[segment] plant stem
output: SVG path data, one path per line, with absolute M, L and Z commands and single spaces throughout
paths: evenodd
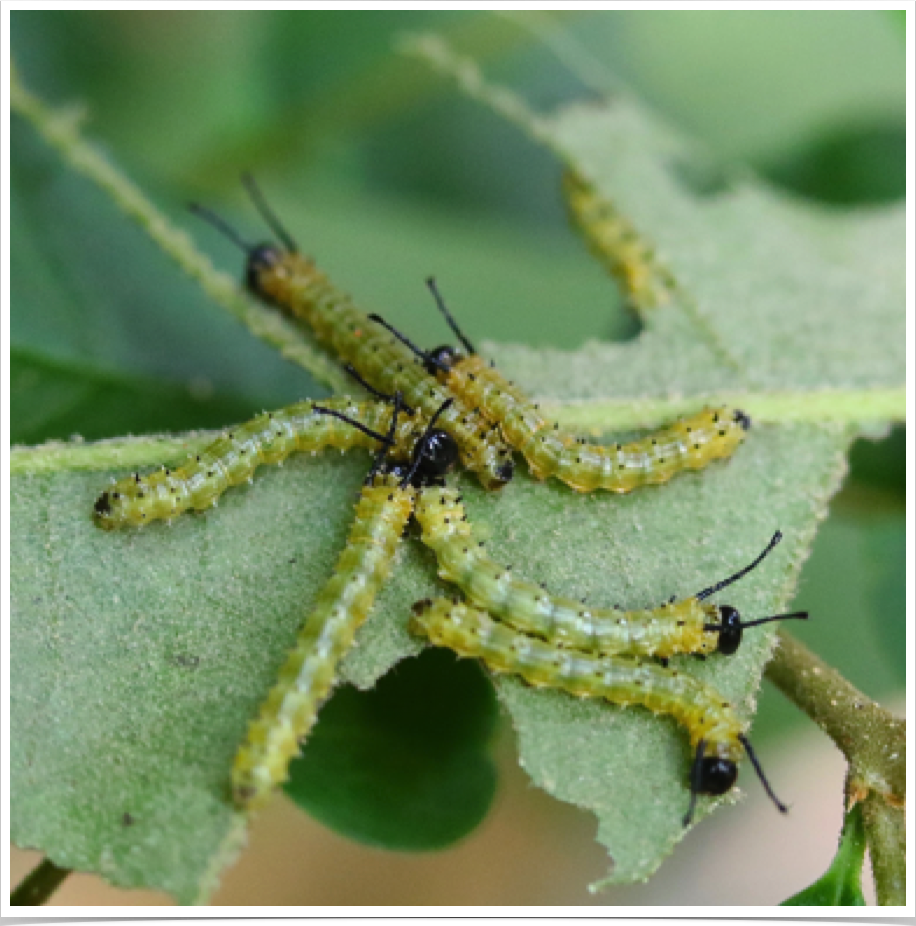
M 42 905 L 46 903 L 64 880 L 71 873 L 71 869 L 58 867 L 46 857 L 17 887 L 10 895 L 10 905 Z
M 873 869 L 876 894 L 879 905 L 906 906 L 906 821 L 903 809 L 892 806 L 876 794 L 871 794 L 863 801 L 863 813 Z
M 829 735 L 848 760 L 847 795 L 848 807 L 862 801 L 879 905 L 905 905 L 905 870 L 906 724 L 866 696 L 790 634 L 782 629 L 779 633 L 780 645 L 766 672 L 767 678 Z

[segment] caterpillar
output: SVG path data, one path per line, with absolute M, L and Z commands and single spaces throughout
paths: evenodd
M 740 647 L 744 629 L 776 620 L 808 618 L 805 612 L 773 616 L 745 622 L 734 606 L 705 604 L 705 600 L 753 570 L 782 538 L 777 531 L 767 547 L 748 567 L 689 598 L 666 603 L 657 609 L 629 610 L 589 607 L 568 597 L 550 595 L 540 586 L 493 562 L 474 539 L 459 494 L 451 489 L 438 489 L 426 489 L 418 495 L 414 515 L 421 528 L 421 539 L 436 555 L 440 577 L 460 587 L 472 605 L 483 609 L 515 629 L 544 639 L 555 645 L 575 648 L 606 655 L 623 654 L 664 659 L 679 653 L 705 654 L 717 651 L 730 656 Z
M 600 489 L 625 494 L 640 487 L 665 483 L 680 472 L 703 469 L 716 459 L 729 458 L 744 440 L 752 420 L 742 411 L 725 407 L 706 409 L 693 416 L 684 418 L 645 438 L 626 444 L 599 447 L 564 431 L 541 415 L 538 406 L 478 355 L 453 318 L 440 295 L 432 278 L 427 281 L 439 308 L 467 353 L 446 345 L 426 353 L 377 316 L 369 316 L 401 340 L 452 393 L 498 426 L 506 442 L 524 456 L 533 475 L 539 479 L 554 477 L 582 493 Z
M 435 427 L 437 418 L 448 411 L 449 399 L 431 419 L 422 437 L 416 442 L 409 458 L 389 461 L 387 456 L 393 444 L 401 398 L 397 396 L 387 437 L 374 432 L 335 408 L 315 406 L 314 413 L 344 422 L 382 444 L 358 500 L 354 522 L 331 579 L 322 590 L 256 719 L 250 723 L 245 741 L 238 750 L 231 773 L 233 798 L 238 806 L 252 810 L 264 805 L 275 787 L 287 780 L 289 765 L 317 719 L 318 711 L 333 687 L 339 662 L 350 648 L 356 632 L 369 615 L 378 591 L 389 573 L 398 544 L 411 515 L 418 487 L 439 480 L 458 460 L 458 450 L 449 434 Z
M 232 770 L 232 791 L 237 804 L 252 809 L 262 806 L 275 787 L 286 780 L 288 766 L 316 720 L 319 709 L 334 684 L 337 665 L 351 646 L 357 630 L 369 615 L 379 588 L 389 573 L 398 542 L 411 514 L 414 489 L 401 486 L 397 476 L 379 475 L 361 491 L 354 522 L 331 579 L 322 590 L 257 717 L 249 726 L 246 740 L 237 753 Z
M 745 734 L 744 727 L 727 701 L 713 688 L 687 674 L 629 657 L 600 657 L 575 650 L 559 648 L 516 632 L 490 618 L 485 612 L 445 599 L 417 601 L 410 622 L 411 631 L 462 656 L 481 659 L 493 672 L 518 674 L 532 686 L 558 688 L 580 697 L 600 697 L 620 706 L 640 705 L 657 714 L 669 714 L 686 729 L 695 752 L 690 775 L 691 801 L 683 822 L 686 827 L 692 819 L 698 794 L 723 795 L 734 785 L 737 777 L 737 764 L 743 751 L 748 755 L 766 791 L 781 812 L 788 812 L 771 789 Z
M 170 519 L 190 509 L 202 510 L 216 504 L 224 491 L 251 479 L 258 465 L 280 463 L 293 452 L 314 452 L 326 448 L 345 450 L 358 447 L 375 448 L 377 438 L 357 428 L 343 425 L 332 416 L 319 412 L 314 402 L 306 400 L 276 411 L 262 414 L 230 430 L 202 451 L 175 469 L 163 468 L 145 476 L 135 473 L 116 482 L 100 495 L 95 503 L 93 513 L 95 523 L 104 530 L 140 526 L 159 519 Z M 356 420 L 371 432 L 386 431 L 392 420 L 398 421 L 393 438 L 395 453 L 408 456 L 425 426 L 419 415 L 404 413 L 393 419 L 390 403 L 367 401 L 358 402 L 346 397 L 325 400 L 324 405 Z
M 570 220 L 583 236 L 590 251 L 604 264 L 611 275 L 618 283 L 629 304 L 639 311 L 658 307 L 670 301 L 675 287 L 675 282 L 670 272 L 658 260 L 649 244 L 643 240 L 631 222 L 618 211 L 611 202 L 602 198 L 597 192 L 580 174 L 570 170 L 564 174 L 563 187 Z
M 340 292 L 312 261 L 301 254 L 297 244 L 272 211 L 250 177 L 245 177 L 245 184 L 258 210 L 281 244 L 248 244 L 226 223 L 212 212 L 196 204 L 191 207 L 194 212 L 212 224 L 244 251 L 247 257 L 245 283 L 251 292 L 309 327 L 319 342 L 337 354 L 341 361 L 354 367 L 375 389 L 388 394 L 401 393 L 405 402 L 430 418 L 450 395 L 397 340 L 370 323 L 368 317 L 355 307 L 350 297 Z M 499 430 L 459 397 L 454 395 L 455 400 L 441 419 L 441 428 L 453 436 L 459 447 L 463 465 L 477 473 L 486 489 L 499 489 L 512 478 L 514 467 L 510 448 L 504 443 Z

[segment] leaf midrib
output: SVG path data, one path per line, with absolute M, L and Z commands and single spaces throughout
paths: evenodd
M 905 388 L 895 389 L 857 390 L 826 390 L 803 393 L 757 393 L 751 392 L 664 399 L 641 399 L 623 398 L 584 402 L 544 403 L 544 410 L 564 426 L 603 433 L 642 427 L 653 428 L 704 405 L 727 404 L 743 408 L 760 424 L 822 423 L 833 426 L 857 426 L 905 420 L 906 400 Z M 89 443 L 53 442 L 38 446 L 13 448 L 10 457 L 10 475 L 19 475 L 74 471 L 95 471 L 164 463 L 204 448 L 220 435 L 220 430 L 156 436 L 126 437 Z

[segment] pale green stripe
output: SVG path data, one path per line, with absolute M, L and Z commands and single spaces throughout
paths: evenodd
M 826 390 L 803 393 L 739 393 L 655 399 L 605 399 L 579 403 L 540 403 L 545 414 L 556 418 L 563 426 L 597 433 L 634 428 L 656 428 L 682 415 L 692 414 L 707 406 L 729 405 L 747 412 L 756 424 L 827 423 L 845 425 L 864 425 L 906 421 L 906 394 L 904 388 L 867 391 L 855 390 Z
M 10 455 L 10 475 L 41 474 L 62 471 L 99 471 L 175 463 L 191 453 L 197 453 L 215 439 L 221 432 L 200 432 L 183 436 L 160 436 L 117 439 L 91 443 L 71 442 L 50 442 L 35 448 L 14 448 Z
M 728 405 L 746 411 L 757 424 L 784 424 L 799 423 L 826 424 L 870 430 L 875 427 L 905 420 L 906 406 L 905 389 L 865 391 L 829 391 L 777 394 L 749 393 L 724 394 L 676 399 L 617 399 L 574 404 L 542 403 L 542 409 L 548 417 L 554 417 L 565 427 L 595 434 L 640 428 L 657 428 L 681 416 L 694 413 L 706 406 Z M 210 431 L 174 436 L 160 436 L 117 439 L 93 443 L 53 442 L 38 447 L 12 449 L 10 475 L 38 474 L 62 471 L 99 471 L 174 463 L 204 448 L 222 432 Z
M 72 108 L 55 111 L 23 87 L 14 67 L 11 74 L 10 95 L 11 109 L 30 122 L 37 132 L 73 169 L 93 182 L 115 202 L 122 211 L 139 225 L 160 248 L 191 278 L 199 284 L 208 297 L 245 325 L 253 335 L 274 347 L 287 359 L 301 366 L 337 392 L 346 388 L 347 378 L 337 364 L 308 343 L 308 335 L 274 310 L 260 304 L 246 295 L 232 277 L 216 269 L 208 257 L 199 251 L 188 234 L 172 225 L 150 200 L 95 147 L 81 137 L 79 129 L 83 113 Z

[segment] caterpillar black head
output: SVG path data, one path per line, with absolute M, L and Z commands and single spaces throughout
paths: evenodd
M 742 621 L 740 612 L 730 605 L 708 606 L 707 611 L 713 616 L 718 618 L 718 622 L 706 624 L 704 628 L 707 632 L 718 634 L 717 651 L 725 655 L 735 654 L 742 641 L 744 629 L 775 621 L 794 619 L 808 619 L 808 612 L 797 612 L 770 616 L 750 621 Z M 697 600 L 701 602 L 715 593 L 739 580 L 759 565 L 763 560 L 782 539 L 781 531 L 776 531 L 767 546 L 753 562 L 726 579 L 707 588 L 696 595 Z
M 429 351 L 425 351 L 416 346 L 405 336 L 378 315 L 369 315 L 370 319 L 380 324 L 407 346 L 419 359 L 423 364 L 424 368 L 430 375 L 447 374 L 455 363 L 466 357 L 476 354 L 476 350 L 460 329 L 441 296 L 434 278 L 430 276 L 426 281 L 440 311 L 463 346 L 463 351 L 453 345 L 442 345 Z
M 731 655 L 736 652 L 742 642 L 744 629 L 766 623 L 783 620 L 808 618 L 808 612 L 796 612 L 772 616 L 745 622 L 741 620 L 740 612 L 734 607 L 727 605 L 716 607 L 720 621 L 716 624 L 706 625 L 705 629 L 718 633 L 718 644 L 717 651 L 725 655 Z
M 451 369 L 456 362 L 464 357 L 462 353 L 452 345 L 441 345 L 425 353 L 424 367 L 430 375 L 435 375 L 440 372 L 445 372 Z
M 683 819 L 683 826 L 688 827 L 693 820 L 698 795 L 721 796 L 729 791 L 737 781 L 738 769 L 737 762 L 730 758 L 726 758 L 715 755 L 706 755 L 707 741 L 702 739 L 698 744 L 690 774 L 690 801 L 688 810 Z
M 218 230 L 245 252 L 247 258 L 244 274 L 244 282 L 249 291 L 272 302 L 278 302 L 280 294 L 276 291 L 278 281 L 274 280 L 279 269 L 294 262 L 301 263 L 300 272 L 311 268 L 311 262 L 301 256 L 296 242 L 280 221 L 267 202 L 251 175 L 244 174 L 242 180 L 257 210 L 280 243 L 264 242 L 255 244 L 245 241 L 231 225 L 211 210 L 196 203 L 190 205 L 191 210 Z
M 715 756 L 703 756 L 696 765 L 695 780 L 695 789 L 696 793 L 714 796 L 720 796 L 728 792 L 734 785 L 737 779 L 738 771 L 737 763 L 731 760 Z
M 404 407 L 400 392 L 389 399 L 393 402 L 392 418 L 387 436 L 380 434 L 336 410 L 314 405 L 313 411 L 343 420 L 379 441 L 380 447 L 374 464 L 365 482 L 370 485 L 375 476 L 382 473 L 399 477 L 402 489 L 409 485 L 418 488 L 441 483 L 444 477 L 459 461 L 460 455 L 457 443 L 446 431 L 435 427 L 435 423 L 444 411 L 451 406 L 453 399 L 448 399 L 443 403 L 432 418 L 423 434 L 417 441 L 408 460 L 391 460 L 388 455 L 394 442 L 398 417 Z
M 288 254 L 272 243 L 267 242 L 253 246 L 247 253 L 247 259 L 244 274 L 244 281 L 247 289 L 255 295 L 264 295 L 263 275 L 275 273 L 278 267 L 288 259 Z
M 720 796 L 728 792 L 734 785 L 737 779 L 738 769 L 735 754 L 736 744 L 730 741 L 716 744 L 702 739 L 698 742 L 690 775 L 690 786 L 691 796 L 688 811 L 683 820 L 684 826 L 688 826 L 692 820 L 698 795 Z M 788 807 L 779 800 L 769 783 L 747 737 L 740 733 L 736 739 L 749 758 L 761 783 L 769 797 L 781 813 L 788 813 Z
M 388 471 L 402 477 L 402 485 L 409 484 L 417 488 L 433 485 L 442 484 L 445 475 L 453 469 L 460 459 L 459 447 L 453 437 L 445 431 L 435 427 L 436 420 L 454 401 L 448 398 L 440 407 L 431 420 L 426 430 L 414 446 L 410 461 L 391 464 Z
M 96 526 L 104 530 L 114 530 L 129 524 L 140 527 L 149 520 L 147 511 L 141 506 L 135 506 L 136 501 L 147 496 L 147 487 L 144 479 L 136 474 L 101 493 L 93 505 L 93 520 Z
M 108 491 L 104 491 L 97 499 L 93 507 L 93 513 L 94 519 L 97 525 L 105 529 L 109 529 L 113 525 L 112 518 L 113 511 L 112 504 L 112 493 Z
M 752 419 L 744 412 L 738 409 L 734 410 L 734 420 L 747 432 L 752 426 Z

